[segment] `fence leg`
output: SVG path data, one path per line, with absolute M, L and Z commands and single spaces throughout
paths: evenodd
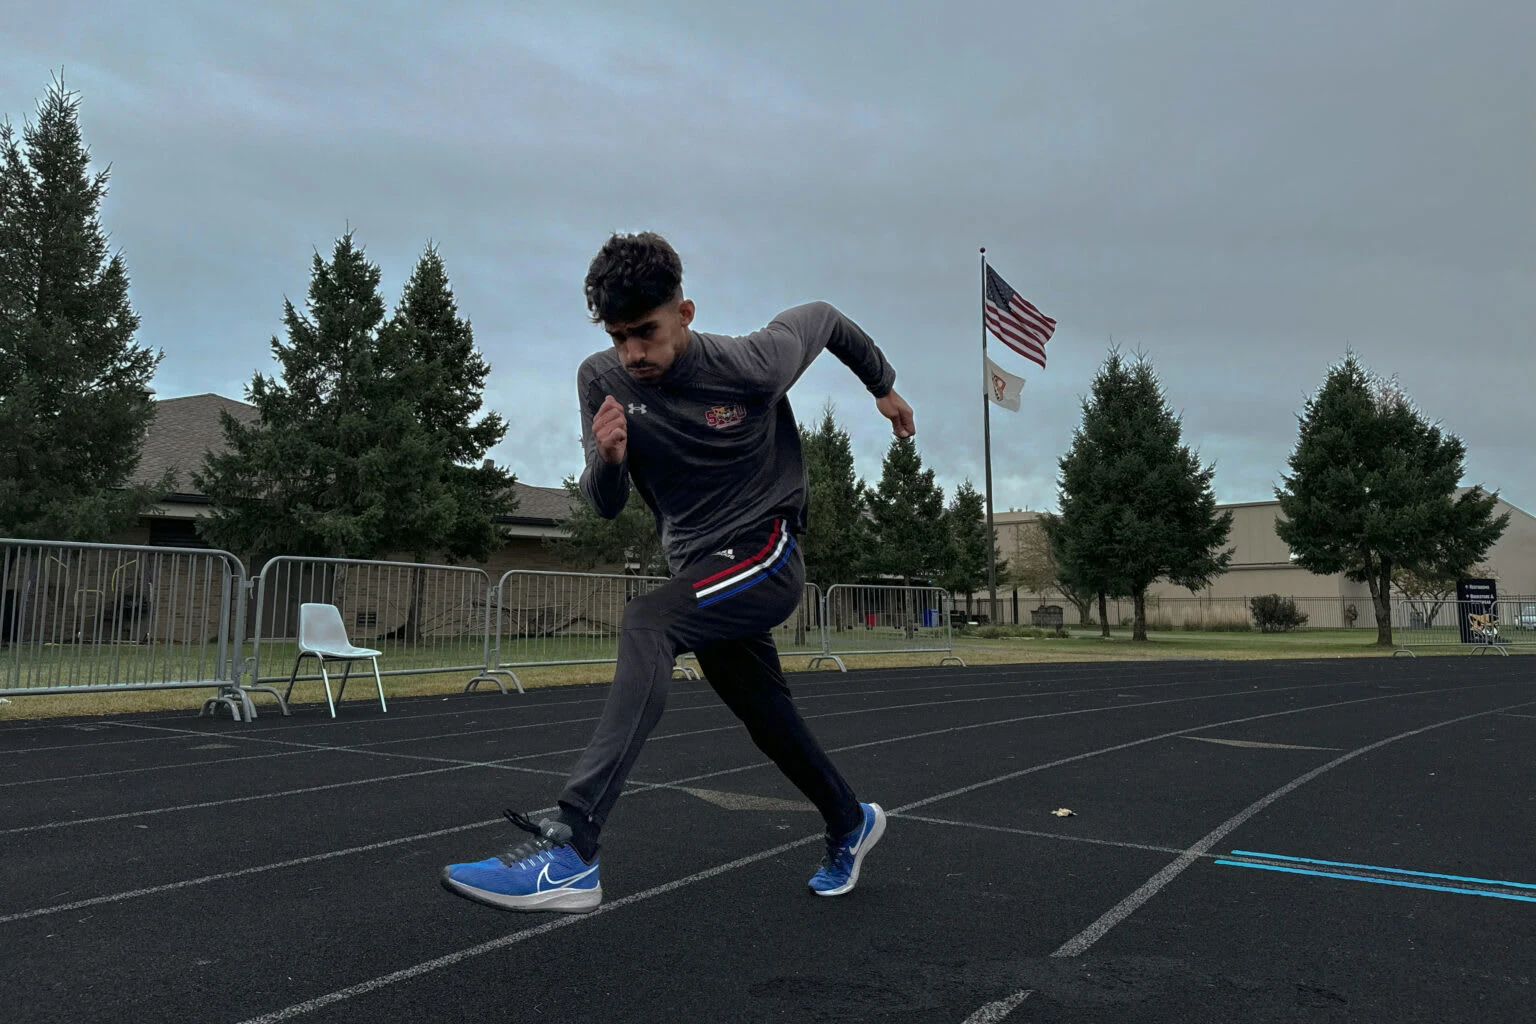
M 241 691 L 244 696 L 244 700 L 249 709 L 249 716 L 252 721 L 257 715 L 256 707 L 249 697 L 249 693 L 260 692 L 270 693 L 277 700 L 282 716 L 291 718 L 291 713 L 284 695 L 278 691 L 275 687 L 266 685 L 253 685 L 249 686 L 241 686 Z
M 229 709 L 232 719 L 237 722 L 243 720 L 243 709 L 249 706 L 249 702 L 245 698 L 243 692 L 236 689 L 232 691 L 230 687 L 220 687 L 217 693 L 206 701 L 199 713 L 199 717 L 217 717 L 218 710 L 221 706 Z M 250 718 L 254 718 L 254 708 L 250 712 Z
M 498 676 L 503 675 L 510 677 L 520 695 L 525 692 L 516 674 L 510 670 L 502 669 L 495 669 L 486 671 L 470 680 L 466 685 L 464 693 L 476 692 L 479 683 L 484 682 L 494 683 L 498 688 L 501 694 L 506 695 L 508 691 Z
M 808 668 L 815 669 L 822 661 L 830 661 L 836 664 L 840 671 L 846 673 L 847 671 L 846 666 L 841 657 L 829 654 L 820 654 L 812 657 Z
M 940 660 L 940 668 L 952 662 L 962 667 L 966 667 L 966 664 L 962 658 L 957 655 L 950 653 Z

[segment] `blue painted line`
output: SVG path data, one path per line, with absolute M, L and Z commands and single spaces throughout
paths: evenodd
M 764 581 L 778 572 L 787 561 L 790 555 L 795 549 L 795 542 L 791 536 L 782 554 L 772 567 L 745 583 L 725 592 L 715 595 L 698 603 L 699 608 L 707 607 L 736 595 Z
M 1272 865 L 1216 859 L 1215 864 L 1345 880 L 1420 889 L 1489 897 L 1536 903 L 1536 897 L 1520 895 L 1379 878 L 1350 875 Z
M 1536 890 L 1536 884 L 1532 884 L 1455 875 L 1415 871 L 1372 865 L 1295 857 L 1268 853 L 1238 850 L 1232 850 L 1231 856 L 1251 857 L 1300 863 L 1371 870 L 1390 874 L 1489 884 L 1513 888 Z

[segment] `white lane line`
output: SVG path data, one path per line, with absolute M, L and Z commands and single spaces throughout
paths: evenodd
M 824 841 L 824 836 L 819 833 L 753 854 L 604 904 L 586 914 L 568 916 L 517 932 L 302 1002 L 274 1012 L 249 1019 L 241 1024 L 273 1024 L 312 1012 L 326 1006 L 402 982 L 483 954 L 507 947 L 697 883 L 819 841 Z
M 1183 849 L 1176 847 L 1109 840 L 972 822 L 893 812 L 888 813 L 889 818 L 915 821 L 953 828 L 966 828 L 1039 838 L 1161 853 L 1181 853 Z
M 168 892 L 230 879 L 309 864 L 339 857 L 375 851 L 406 843 L 422 841 L 466 831 L 487 827 L 506 821 L 501 816 L 493 819 L 422 833 L 410 836 L 325 852 L 268 864 L 249 867 L 153 886 L 0 916 L 2 924 Z
M 263 736 L 225 734 L 223 738 L 244 742 L 300 747 L 300 751 L 290 751 L 110 770 L 72 775 L 0 782 L 1 788 L 122 776 L 191 767 L 216 766 L 228 763 L 279 757 L 318 751 L 345 751 L 368 752 L 386 745 L 419 742 L 423 743 L 485 733 L 500 733 L 541 727 L 596 722 L 596 717 L 506 725 L 464 732 L 405 737 L 354 744 L 320 744 Z M 957 702 L 1036 698 L 1092 694 L 1125 687 L 1096 687 L 1081 690 L 1010 694 L 987 698 L 962 698 Z M 147 722 L 112 722 L 115 726 L 199 737 L 218 734 L 196 729 L 158 725 Z M 797 701 L 853 696 L 877 695 L 953 688 L 947 685 L 917 688 L 894 688 L 797 698 Z M 1185 682 L 1141 684 L 1129 689 L 1159 689 L 1193 684 Z M 701 710 L 726 710 L 723 704 L 712 704 L 670 709 L 676 711 Z M 824 713 L 805 717 L 810 719 L 860 713 L 868 709 L 854 709 L 850 711 Z M 983 686 L 1006 685 L 1008 681 L 969 684 L 964 688 L 979 688 Z M 675 735 L 694 735 L 719 729 L 665 735 L 654 738 L 665 739 Z M 893 710 L 908 707 L 931 706 L 931 704 L 905 705 L 882 708 Z M 409 759 L 420 755 L 398 755 Z M 550 753 L 569 753 L 573 751 L 563 750 Z M 156 736 L 154 740 L 175 738 Z M 110 742 L 146 742 L 136 740 Z M 1267 676 L 1253 679 L 1277 678 Z M 737 728 L 734 722 L 728 729 Z
M 21 834 L 189 810 L 196 810 L 426 776 L 478 767 L 493 767 L 513 761 L 562 753 L 579 752 L 583 747 L 570 750 L 532 754 L 493 761 L 456 763 L 446 767 L 236 797 L 76 819 L 70 819 L 0 830 L 0 835 Z M 1327 683 L 1256 691 L 1248 690 L 1055 712 L 1016 717 L 917 733 L 842 747 L 829 752 L 837 752 L 978 728 L 1001 726 L 1025 721 L 1215 699 L 1268 694 L 1349 685 L 1345 683 Z M 806 716 L 807 720 L 869 714 L 956 702 L 942 701 L 916 705 L 868 708 Z M 693 731 L 693 735 L 739 729 L 739 724 Z M 321 747 L 338 752 L 373 752 L 363 748 L 341 747 Z M 988 698 L 967 698 L 959 702 L 986 701 L 1011 699 L 1005 695 Z M 178 731 L 171 727 L 136 725 L 135 728 Z M 728 771 L 740 771 L 760 767 L 768 762 L 755 763 Z M 679 737 L 684 733 L 651 737 L 648 742 Z M 285 745 L 310 746 L 292 741 L 274 741 Z
M 1145 883 L 1056 950 L 1052 957 L 1069 957 L 1079 955 L 1151 898 L 1223 838 L 1270 805 L 1325 773 L 1358 757 L 1393 743 L 1454 724 L 1507 711 L 1511 708 L 1532 706 L 1534 700 L 1457 717 L 1401 733 L 1352 750 L 1300 776 L 1256 801 L 1217 827 L 1182 853 Z
M 272 1024 L 311 1012 L 320 1008 L 383 988 L 562 927 L 568 927 L 604 912 L 657 896 L 768 858 L 798 847 L 824 840 L 824 835 L 817 833 L 624 898 L 612 904 L 604 904 L 590 914 L 570 917 L 521 931 L 320 996 L 268 1014 L 246 1020 L 240 1024 Z M 973 789 L 1025 773 L 1013 773 L 966 788 Z M 1291 709 L 1260 717 L 1276 717 L 1310 709 Z M 1353 703 L 1392 699 L 1399 694 L 1348 702 Z M 1132 744 L 1121 744 L 1094 753 L 1106 753 Z M 1470 687 L 1456 687 L 1432 692 L 1464 691 Z M 1028 994 L 1015 993 L 1017 1006 Z M 1139 742 L 1152 742 L 1163 737 L 1158 735 Z M 1459 720 L 1495 712 L 1481 712 Z M 1078 760 L 1095 754 L 1088 754 L 1068 759 Z M 1013 996 L 999 1002 L 1006 1004 Z
M 1188 740 L 1248 749 L 1272 749 L 1317 751 L 1338 750 L 1338 747 L 1311 746 L 1244 740 L 1199 736 L 1184 736 Z
M 956 681 L 922 687 L 891 687 L 873 690 L 848 690 L 835 693 L 804 695 L 798 692 L 807 686 L 829 686 L 846 685 L 841 674 L 825 679 L 796 679 L 796 700 L 827 699 L 898 692 L 917 692 L 924 690 L 1024 684 L 1032 686 L 1047 683 L 1110 679 L 1124 672 L 1126 664 L 1116 662 L 1111 670 L 1088 672 L 1063 672 L 1057 675 L 994 680 L 983 678 L 1022 666 L 984 666 L 989 671 L 977 672 L 975 676 L 957 674 L 954 669 L 905 677 L 916 681 L 952 678 Z M 545 701 L 496 707 L 491 705 L 457 711 L 437 712 L 393 719 L 383 718 L 350 724 L 374 726 L 415 721 L 419 719 L 540 710 L 546 708 L 605 702 L 606 696 L 564 701 Z M 1107 686 L 1069 691 L 1039 691 L 1029 695 L 1046 697 L 1095 692 L 1110 688 L 1129 689 L 1221 683 L 1246 683 L 1251 681 L 1278 678 L 1278 674 L 1261 676 L 1215 675 L 1204 678 L 1181 678 L 1169 683 L 1111 687 Z M 1205 659 L 1191 659 L 1172 663 L 1165 672 L 1160 662 L 1158 668 L 1144 674 L 1153 678 L 1188 676 L 1191 666 L 1231 668 L 1235 674 L 1246 664 Z M 162 737 L 147 737 L 130 740 L 113 740 L 0 751 L 0 756 L 61 750 L 94 749 L 99 747 L 164 741 Z M 286 733 L 306 729 L 337 729 L 337 723 L 324 721 L 281 726 Z M 21 727 L 0 731 L 0 738 L 11 732 L 77 727 L 71 726 L 46 725 Z M 676 687 L 673 692 L 682 696 L 709 695 L 714 692 L 706 686 L 681 692 Z M 98 723 L 101 729 L 136 724 L 115 719 Z M 209 732 L 208 735 L 257 740 L 262 738 Z M 184 716 L 150 718 L 147 722 L 184 720 Z M 1288 667 L 1311 665 L 1314 659 L 1287 662 Z M 967 681 L 982 676 L 981 682 Z M 1423 680 L 1401 677 L 1410 682 Z M 691 705 L 674 710 L 687 710 Z M 1363 683 L 1373 680 L 1356 680 Z
M 1033 772 L 1141 744 L 1154 742 L 1169 737 L 1165 733 L 1044 764 L 1002 776 L 897 809 L 890 813 L 906 816 L 905 812 L 927 803 L 946 798 L 960 792 L 966 792 Z M 24 916 L 37 916 L 85 906 L 116 902 L 125 899 L 154 894 L 191 885 L 236 876 L 225 873 L 187 882 L 169 883 L 164 885 L 97 897 L 59 907 L 51 907 L 25 912 Z M 687 790 L 689 783 L 769 766 L 771 762 L 761 761 L 746 765 L 713 771 L 663 782 L 635 782 L 626 792 L 633 794 L 655 789 Z M 1264 714 L 1256 718 L 1277 717 L 1351 704 L 1366 703 L 1414 695 L 1403 693 L 1315 705 Z M 380 848 L 380 844 L 372 844 L 366 847 L 356 847 L 292 861 L 285 861 L 240 870 L 239 875 L 252 874 L 316 860 L 322 860 L 365 849 Z M 912 737 L 897 737 L 891 739 L 833 749 L 827 753 L 835 753 L 881 743 L 898 742 Z M 1192 726 L 1186 731 L 1217 727 L 1253 720 L 1246 718 Z M 389 845 L 415 841 L 440 833 L 428 833 L 383 843 Z M 503 819 L 491 819 L 461 828 L 476 828 L 499 823 Z M 534 815 L 553 812 L 556 807 L 547 807 L 527 813 Z M 973 728 L 976 726 L 962 726 L 938 731 L 951 732 Z M 0 922 L 21 918 L 17 914 L 7 918 L 0 918 Z M 1427 693 L 1448 692 L 1442 690 L 1414 692 Z M 934 733 L 923 733 L 916 736 L 930 736 Z
M 963 1024 L 995 1024 L 1005 1018 L 1032 994 L 1033 990 L 1025 989 L 1001 1000 L 984 1005 L 966 1018 Z

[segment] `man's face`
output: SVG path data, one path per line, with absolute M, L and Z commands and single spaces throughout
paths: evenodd
M 691 300 L 681 299 L 658 307 L 639 319 L 622 322 L 606 322 L 602 325 L 612 341 L 627 372 L 637 381 L 651 382 L 660 379 L 689 343 L 689 326 L 694 316 L 694 305 Z

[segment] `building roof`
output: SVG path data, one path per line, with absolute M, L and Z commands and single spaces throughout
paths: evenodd
M 509 519 L 513 522 L 553 525 L 571 514 L 571 499 L 564 487 L 556 488 L 533 486 L 515 480 L 514 487 L 519 504 Z
M 192 472 L 200 468 L 207 453 L 226 450 L 220 413 L 227 412 L 242 423 L 256 422 L 260 415 L 254 406 L 216 394 L 208 393 L 155 401 L 155 417 L 148 430 L 141 460 L 133 479 L 134 483 L 156 483 L 168 469 L 177 475 L 172 494 L 183 501 L 207 500 L 192 481 Z M 551 526 L 570 515 L 571 499 L 564 487 L 538 487 L 515 481 L 514 488 L 518 501 L 517 510 L 503 521 L 519 524 Z
M 223 451 L 225 447 L 220 414 L 225 411 L 244 424 L 258 420 L 257 410 L 253 406 L 215 394 L 198 395 L 155 401 L 155 415 L 147 434 L 140 463 L 133 477 L 133 483 L 156 483 L 167 470 L 175 472 L 176 480 L 172 493 L 191 496 L 198 494 L 190 476 L 201 467 L 206 453 Z

